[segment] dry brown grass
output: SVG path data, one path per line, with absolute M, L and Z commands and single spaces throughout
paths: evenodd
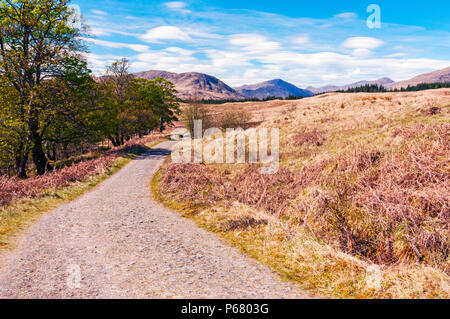
M 450 125 L 426 126 L 420 134 L 432 131 L 437 133 L 433 144 L 405 145 L 401 152 L 384 154 L 378 151 L 359 151 L 336 160 L 335 166 L 324 173 L 320 183 L 321 193 L 304 198 L 298 205 L 297 213 L 309 226 L 317 236 L 345 252 L 365 258 L 375 263 L 382 264 L 420 263 L 439 268 L 449 274 L 448 256 L 450 251 L 450 209 L 449 205 L 450 181 L 447 163 L 440 161 L 450 153 L 448 140 L 441 138 L 449 131 Z
M 325 134 L 323 132 L 316 130 L 318 129 L 309 130 L 306 128 L 304 128 L 300 130 L 300 131 L 294 138 L 295 144 L 298 146 L 302 146 L 306 144 L 320 146 L 322 146 L 326 140 Z
M 145 145 L 162 138 L 160 135 L 150 135 L 140 139 L 133 139 L 129 141 L 123 146 L 104 153 L 91 154 L 90 156 L 80 158 L 80 162 L 74 164 L 70 166 L 66 166 L 48 173 L 42 176 L 35 176 L 28 179 L 9 178 L 4 176 L 0 177 L 0 206 L 7 205 L 19 199 L 29 197 L 35 197 L 47 190 L 51 189 L 55 189 L 66 186 L 72 183 L 81 181 L 90 176 L 104 172 L 118 157 L 130 154 L 136 154 L 141 152 L 145 149 Z
M 216 231 L 236 245 L 256 258 L 268 264 L 287 277 L 323 293 L 339 297 L 408 298 L 449 298 L 450 213 L 449 202 L 450 186 L 449 135 L 450 129 L 448 95 L 449 89 L 422 92 L 375 94 L 333 94 L 297 101 L 270 101 L 270 105 L 252 104 L 251 109 L 271 110 L 262 126 L 281 128 L 282 167 L 276 175 L 262 176 L 257 165 L 216 166 L 193 165 L 177 166 L 169 163 L 161 170 L 158 188 L 168 203 L 197 213 L 191 216 L 208 229 Z M 366 279 L 373 264 L 381 266 L 381 282 L 378 288 L 371 288 Z M 238 204 L 242 212 L 235 209 Z M 282 112 L 289 108 L 291 113 Z
M 98 158 L 82 162 L 70 167 L 67 167 L 45 175 L 24 180 L 14 178 L 10 179 L 6 177 L 0 177 L 0 205 L 6 205 L 21 198 L 28 197 L 34 197 L 42 193 L 42 190 L 58 188 L 83 179 L 90 175 L 103 171 L 114 161 L 116 157 L 112 155 L 109 155 Z

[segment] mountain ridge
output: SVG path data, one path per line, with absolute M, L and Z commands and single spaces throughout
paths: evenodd
M 195 72 L 176 73 L 158 70 L 151 70 L 149 71 L 140 72 L 132 74 L 137 78 L 142 78 L 150 80 L 153 80 L 158 77 L 162 77 L 174 84 L 176 89 L 178 92 L 177 96 L 182 99 L 192 99 L 194 98 L 204 100 L 223 100 L 228 99 L 241 100 L 247 98 L 242 95 L 226 84 L 224 82 L 213 76 L 206 74 Z
M 424 83 L 450 83 L 450 66 L 443 69 L 427 73 L 421 74 L 408 80 L 394 82 L 391 78 L 385 77 L 370 81 L 362 81 L 340 86 L 330 85 L 317 88 L 311 86 L 303 89 L 281 79 L 275 79 L 254 84 L 245 85 L 233 88 L 214 76 L 197 72 L 176 73 L 159 70 L 153 70 L 135 73 L 133 75 L 138 78 L 153 80 L 158 77 L 162 77 L 175 84 L 178 93 L 178 97 L 182 99 L 219 100 L 242 100 L 254 98 L 263 99 L 272 96 L 283 98 L 290 96 L 297 96 L 308 97 L 318 94 L 337 91 L 341 91 L 366 85 L 381 85 L 388 89 L 394 89 L 405 88 L 409 85 L 412 86 Z
M 309 87 L 306 89 L 316 94 L 332 92 L 337 91 L 345 91 L 349 89 L 355 88 L 367 85 L 381 85 L 385 87 L 386 87 L 390 85 L 395 82 L 391 79 L 387 77 L 384 77 L 379 79 L 370 81 L 360 81 L 345 85 L 340 86 L 330 85 L 317 88 L 313 87 Z
M 449 67 L 442 69 L 422 74 L 414 77 L 408 80 L 400 81 L 394 83 L 387 88 L 394 89 L 398 89 L 405 88 L 409 86 L 415 86 L 419 84 L 428 83 L 450 83 L 450 65 Z
M 409 86 L 414 86 L 425 83 L 425 84 L 434 83 L 450 83 L 450 67 L 445 68 L 434 71 L 418 75 L 410 79 L 396 82 L 389 78 L 385 77 L 376 80 L 370 81 L 361 81 L 345 85 L 340 86 L 330 85 L 317 88 L 311 86 L 306 89 L 316 94 L 326 93 L 330 92 L 339 91 L 344 91 L 349 89 L 358 87 L 366 85 L 381 85 L 388 89 L 397 89 L 406 88 Z
M 272 96 L 274 96 L 282 98 L 286 98 L 290 96 L 303 97 L 309 97 L 315 94 L 307 90 L 302 89 L 292 84 L 281 79 L 276 79 L 249 85 L 246 85 L 239 87 L 233 89 L 249 98 L 254 98 L 263 99 Z

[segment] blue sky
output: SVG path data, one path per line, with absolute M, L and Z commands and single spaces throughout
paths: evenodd
M 211 74 L 234 86 L 281 78 L 301 87 L 335 84 L 344 84 L 361 80 L 371 80 L 386 76 L 396 80 L 408 79 L 418 74 L 450 66 L 450 1 L 444 1 L 305 1 L 267 0 L 251 1 L 209 1 L 203 0 L 173 1 L 73 0 L 72 4 L 78 5 L 86 22 L 90 27 L 90 36 L 85 39 L 89 45 L 88 61 L 96 74 L 102 73 L 106 65 L 119 58 L 126 57 L 131 61 L 133 71 L 164 70 L 179 73 L 193 71 Z M 377 4 L 381 10 L 381 28 L 369 28 L 366 21 L 372 12 L 368 13 L 367 9 L 370 4 Z

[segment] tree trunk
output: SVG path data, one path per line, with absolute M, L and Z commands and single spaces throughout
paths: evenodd
M 68 143 L 64 143 L 63 146 L 63 151 L 65 158 L 65 159 L 69 159 L 70 157 L 70 155 L 68 151 Z
M 164 121 L 162 115 L 160 118 L 160 133 L 163 133 L 164 129 Z
M 42 143 L 42 142 L 39 138 L 35 138 L 33 142 L 32 155 L 32 156 L 36 169 L 38 175 L 43 175 L 46 173 L 47 169 L 47 165 L 48 161 L 43 150 Z
M 15 167 L 17 176 L 20 178 L 24 179 L 27 178 L 26 168 L 28 160 L 28 153 L 27 155 L 23 155 L 19 156 L 16 157 L 16 165 Z
M 113 137 L 109 137 L 109 139 L 114 147 L 116 147 L 120 146 L 120 142 L 119 142 L 118 138 Z

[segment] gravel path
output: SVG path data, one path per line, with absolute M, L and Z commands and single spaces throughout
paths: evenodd
M 133 161 L 112 177 L 80 198 L 53 211 L 44 217 L 21 237 L 18 248 L 2 256 L 2 263 L 0 271 L 0 298 L 304 298 L 308 296 L 282 280 L 266 267 L 243 255 L 235 249 L 228 246 L 214 235 L 199 228 L 191 221 L 184 219 L 153 201 L 149 196 L 150 178 L 168 154 L 172 142 L 165 142 L 139 159 Z

